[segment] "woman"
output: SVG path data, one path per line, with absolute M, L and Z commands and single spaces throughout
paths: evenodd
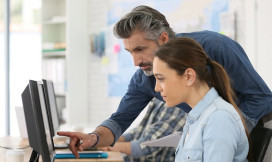
M 195 41 L 189 38 L 176 38 L 163 45 L 155 54 L 155 58 L 153 63 L 156 80 L 155 91 L 160 92 L 168 107 L 172 107 L 184 102 L 189 105 L 192 109 L 188 114 L 181 139 L 176 150 L 176 157 L 175 161 L 194 161 L 219 162 L 246 161 L 249 149 L 248 134 L 242 117 L 234 101 L 234 93 L 231 88 L 230 81 L 226 72 L 221 65 L 209 59 L 202 47 Z

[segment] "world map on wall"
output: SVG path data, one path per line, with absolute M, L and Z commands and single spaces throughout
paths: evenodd
M 114 67 L 115 70 L 108 73 L 108 97 L 120 97 L 125 94 L 130 80 L 137 68 L 134 66 L 133 61 L 130 54 L 125 50 L 122 41 L 115 38 L 112 33 L 112 28 L 115 23 L 123 16 L 130 11 L 135 7 L 139 5 L 147 5 L 151 7 L 156 9 L 165 15 L 169 23 L 173 30 L 177 33 L 186 32 L 190 32 L 204 30 L 209 30 L 213 31 L 220 32 L 220 14 L 228 11 L 229 6 L 229 0 L 161 0 L 149 0 L 148 2 L 144 1 L 134 0 L 127 1 L 123 0 L 118 1 L 114 2 L 109 6 L 108 15 L 108 23 L 109 31 L 107 35 L 106 39 L 111 41 L 106 41 L 106 56 L 108 56 L 109 60 Z

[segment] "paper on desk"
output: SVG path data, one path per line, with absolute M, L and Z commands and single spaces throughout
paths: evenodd
M 182 134 L 182 132 L 176 132 L 174 133 L 169 135 L 155 140 L 147 141 L 146 141 L 140 144 L 142 144 L 147 146 L 164 147 L 177 147 L 178 144 Z

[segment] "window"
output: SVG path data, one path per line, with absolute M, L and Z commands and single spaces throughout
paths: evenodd
M 9 64 L 10 88 L 10 105 L 10 136 L 19 136 L 19 131 L 17 119 L 15 109 L 15 107 L 22 107 L 21 94 L 27 84 L 29 79 L 37 80 L 41 80 L 41 29 L 40 20 L 41 0 L 10 0 L 10 31 Z M 5 35 L 4 26 L 5 22 L 4 17 L 4 10 L 2 7 L 0 10 L 0 77 L 0 88 L 5 90 L 5 76 L 5 67 L 3 66 L 6 63 L 4 58 L 5 54 Z M 5 91 L 0 91 L 0 123 L 1 135 L 5 135 L 5 114 Z M 0 0 L 1 7 L 5 6 L 6 0 Z
M 5 45 L 4 38 L 5 40 L 4 29 L 4 0 L 0 0 L 0 77 L 0 90 L 1 88 L 0 95 L 0 132 L 0 136 L 3 136 L 5 133 L 5 119 L 6 121 L 5 114 L 5 47 L 4 49 Z

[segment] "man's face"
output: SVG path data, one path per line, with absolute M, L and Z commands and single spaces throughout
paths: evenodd
M 138 66 L 144 71 L 145 75 L 149 76 L 153 75 L 153 65 L 154 53 L 157 49 L 158 50 L 159 45 L 158 42 L 151 40 L 145 39 L 144 37 L 144 33 L 142 32 L 134 32 L 129 38 L 123 39 L 124 45 L 126 50 L 131 53 L 134 63 L 135 66 Z

